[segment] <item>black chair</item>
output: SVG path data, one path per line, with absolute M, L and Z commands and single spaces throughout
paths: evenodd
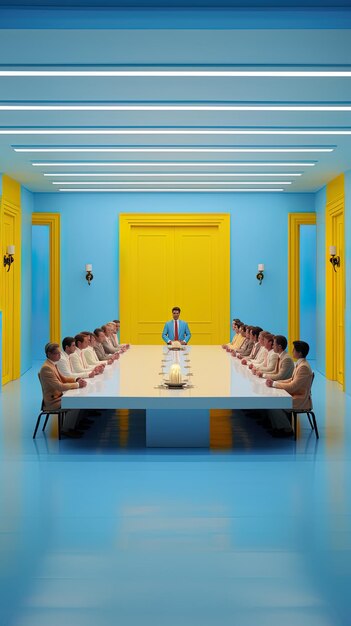
M 45 421 L 42 430 L 44 432 L 50 415 L 57 415 L 58 421 L 58 439 L 61 440 L 61 432 L 65 415 L 67 411 L 62 409 L 54 410 L 46 410 L 44 407 L 44 400 L 42 400 L 41 406 L 41 410 L 37 419 L 37 420 L 33 435 L 33 439 L 35 438 L 42 416 L 45 415 Z M 39 372 L 38 374 L 39 381 L 42 388 L 41 378 Z
M 294 437 L 296 441 L 297 435 L 297 416 L 303 414 L 307 414 L 308 419 L 311 427 L 311 429 L 315 431 L 316 438 L 319 439 L 319 434 L 316 420 L 315 413 L 311 410 L 297 410 L 292 412 L 292 417 L 294 432 Z M 314 372 L 311 379 L 310 394 L 311 390 L 314 379 Z

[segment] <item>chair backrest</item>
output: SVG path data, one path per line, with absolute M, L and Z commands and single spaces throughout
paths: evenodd
M 40 384 L 42 392 L 43 395 L 43 388 L 41 378 L 40 376 L 40 372 L 38 372 L 38 377 Z M 41 411 L 45 410 L 44 407 L 44 397 L 42 397 L 41 407 Z

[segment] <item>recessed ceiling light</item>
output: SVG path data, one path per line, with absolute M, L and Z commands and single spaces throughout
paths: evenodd
M 351 71 L 347 70 L 183 70 L 100 70 L 62 70 L 0 70 L 0 77 L 84 77 L 95 77 L 99 78 L 118 77 L 145 77 L 174 78 L 183 77 L 200 78 L 204 77 L 211 78 L 282 78 L 347 78 L 351 77 Z
M 269 192 L 284 192 L 284 188 L 255 188 L 257 189 L 252 188 L 230 189 L 226 188 L 210 189 L 209 188 L 193 189 L 158 188 L 150 189 L 145 188 L 141 189 L 129 188 L 119 189 L 85 188 L 72 189 L 62 188 L 57 191 L 70 193 L 79 192 L 84 192 L 97 193 L 101 192 L 116 193 L 124 193 L 128 192 L 139 193 L 152 192 L 173 193 L 179 192 L 194 193 L 199 193 L 203 192 L 210 193 L 244 193 L 255 192 L 253 193 L 262 192 L 262 193 Z
M 27 153 L 105 153 L 329 153 L 334 151 L 334 147 L 328 148 L 303 148 L 298 147 L 290 148 L 232 148 L 225 147 L 217 148 L 211 148 L 161 147 L 156 148 L 154 147 L 131 148 L 119 147 L 81 147 L 77 148 L 65 147 L 57 147 L 53 148 L 43 147 L 38 148 L 26 147 L 14 147 L 14 152 Z
M 33 167 L 119 167 L 142 167 L 146 168 L 153 167 L 240 167 L 314 167 L 316 162 L 236 162 L 150 162 L 144 161 L 146 162 L 32 162 Z
M 196 105 L 190 104 L 186 105 L 172 104 L 163 105 L 147 104 L 86 104 L 0 104 L 0 111 L 129 111 L 156 112 L 160 111 L 209 112 L 246 112 L 244 111 L 253 112 L 257 111 L 262 112 L 345 112 L 351 111 L 351 105 L 293 105 L 289 104 L 285 105 L 236 105 L 226 104 Z
M 142 173 L 138 172 L 132 173 L 81 173 L 75 172 L 77 173 L 43 173 L 44 177 L 56 178 L 61 177 L 124 177 L 137 177 L 141 178 L 148 177 L 205 177 L 263 177 L 299 177 L 303 175 L 300 173 L 254 173 L 256 172 L 248 173 L 190 173 Z
M 120 181 L 51 181 L 53 185 L 88 185 L 109 185 L 113 186 L 132 185 L 138 186 L 139 185 L 169 185 L 169 181 L 141 181 L 143 182 L 135 181 L 122 182 Z M 292 184 L 291 181 L 277 181 L 279 182 L 271 181 L 220 181 L 222 182 L 214 181 L 210 182 L 200 181 L 172 181 L 172 185 L 239 185 L 288 185 Z
M 0 135 L 102 135 L 205 135 L 213 136 L 218 135 L 238 135 L 242 136 L 265 135 L 301 135 L 305 136 L 309 135 L 318 136 L 326 135 L 330 136 L 342 136 L 351 134 L 351 129 L 278 129 L 260 129 L 206 128 L 140 128 L 68 128 L 64 129 L 50 128 L 18 128 L 12 128 L 0 129 Z

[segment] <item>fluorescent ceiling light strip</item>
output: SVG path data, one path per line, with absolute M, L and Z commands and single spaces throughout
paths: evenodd
M 149 111 L 162 111 L 207 112 L 242 112 L 247 111 L 252 112 L 256 111 L 265 112 L 265 111 L 276 112 L 347 112 L 351 111 L 351 105 L 250 105 L 57 105 L 19 105 L 7 104 L 5 105 L 0 105 L 0 111 L 140 111 L 144 112 Z
M 319 78 L 351 78 L 351 70 L 0 70 L 0 77 L 37 77 L 41 78 L 50 77 L 95 77 L 99 78 L 120 77 L 146 77 L 164 77 L 175 78 L 182 77 L 231 78 Z
M 142 173 L 138 172 L 134 173 L 127 173 L 122 173 L 43 173 L 44 177 L 91 177 L 144 177 L 212 177 L 287 177 L 297 177 L 302 176 L 302 173 L 254 173 L 256 172 L 248 173 L 190 173 Z
M 61 188 L 57 191 L 70 193 L 79 192 L 101 192 L 118 193 L 133 192 L 137 193 L 146 192 L 160 192 L 167 193 L 171 192 L 173 193 L 177 192 L 196 193 L 203 192 L 210 193 L 237 192 L 245 193 L 250 192 L 284 192 L 284 188 L 257 188 L 255 189 L 251 188 L 231 189 L 225 188 L 211 189 L 207 188 L 199 189 L 189 189 L 161 188 L 163 189 L 156 188 L 152 189 L 148 188 L 141 189 L 129 188 L 119 189 L 83 188 L 73 189 Z
M 132 185 L 170 185 L 169 181 L 130 181 L 126 182 L 116 181 L 52 181 L 52 185 L 67 185 L 65 186 L 74 185 L 109 185 L 113 186 Z M 214 181 L 210 182 L 202 181 L 172 181 L 171 185 L 246 185 L 288 185 L 292 184 L 291 181 L 248 181 Z
M 145 161 L 143 162 L 57 162 L 32 162 L 32 166 L 37 167 L 143 167 L 147 168 L 152 167 L 182 167 L 186 168 L 191 167 L 314 167 L 317 162 L 229 162 L 149 162 Z
M 145 128 L 131 129 L 121 128 L 97 129 L 85 128 L 79 129 L 75 128 L 63 129 L 38 129 L 26 128 L 22 129 L 16 128 L 1 128 L 0 135 L 100 135 L 201 135 L 208 135 L 212 136 L 217 135 L 290 135 L 301 135 L 305 136 L 309 135 L 318 136 L 338 136 L 351 135 L 351 129 L 317 129 L 251 129 L 176 129 L 154 128 L 156 129 Z
M 111 153 L 305 153 L 326 153 L 333 152 L 334 148 L 246 148 L 183 148 L 185 147 L 177 148 L 111 148 L 107 147 L 101 148 L 94 148 L 92 147 L 86 148 L 18 148 L 15 147 L 13 151 L 21 153 Z

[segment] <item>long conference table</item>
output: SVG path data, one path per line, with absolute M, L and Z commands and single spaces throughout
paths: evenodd
M 62 409 L 146 409 L 146 447 L 209 447 L 210 435 L 210 409 L 292 409 L 292 397 L 283 390 L 267 387 L 264 380 L 253 375 L 251 371 L 219 346 L 187 346 L 184 351 L 171 351 L 165 346 L 132 346 L 119 360 L 106 367 L 103 374 L 92 379 L 88 379 L 88 387 L 67 391 L 62 398 Z M 187 386 L 181 389 L 170 389 L 165 386 L 163 381 L 168 378 L 169 369 L 173 363 L 179 363 L 183 377 L 188 381 Z

